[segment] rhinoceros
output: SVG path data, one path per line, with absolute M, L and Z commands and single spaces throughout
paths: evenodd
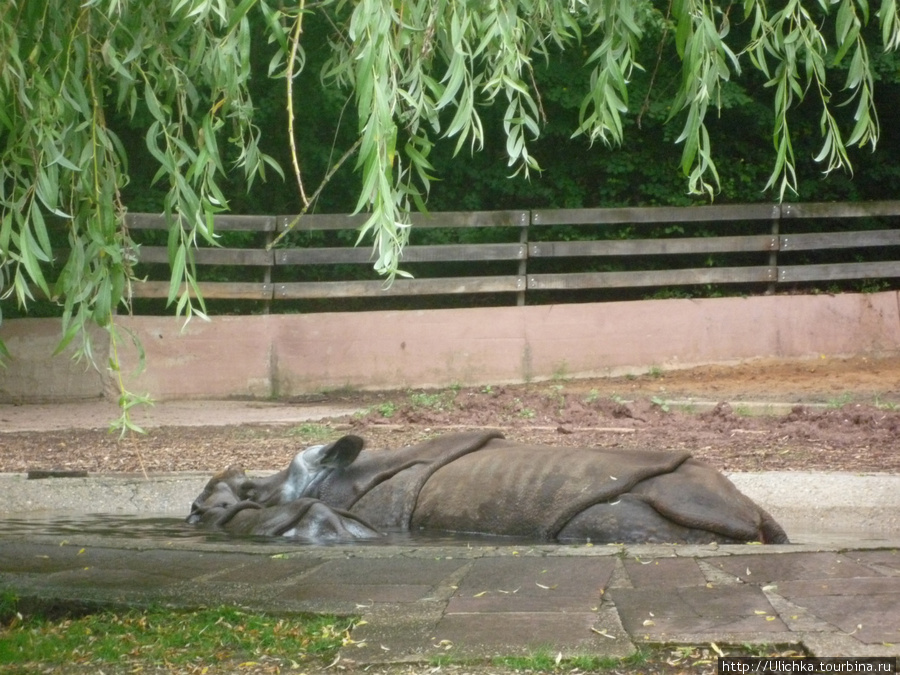
M 508 441 L 498 432 L 468 432 L 442 436 L 402 449 L 363 452 L 364 440 L 354 434 L 300 451 L 285 470 L 262 479 L 250 479 L 241 472 L 227 472 L 212 480 L 193 506 L 189 521 L 204 523 L 211 519 L 228 531 L 239 516 L 224 518 L 245 503 L 261 513 L 288 507 L 310 497 L 335 510 L 340 517 L 358 518 L 366 527 L 406 531 L 424 530 L 502 535 L 549 541 L 577 541 L 635 543 L 738 543 L 743 542 L 788 543 L 787 535 L 775 520 L 711 466 L 694 459 L 686 452 L 538 446 Z M 232 504 L 217 518 L 209 515 L 210 494 L 232 493 Z

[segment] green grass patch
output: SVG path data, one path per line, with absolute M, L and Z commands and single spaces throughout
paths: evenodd
M 546 649 L 540 649 L 531 654 L 516 656 L 495 657 L 492 661 L 492 665 L 518 671 L 537 672 L 598 672 L 614 670 L 618 671 L 639 668 L 647 664 L 651 658 L 652 652 L 639 647 L 634 653 L 626 657 L 618 657 L 594 654 L 575 655 L 564 657 L 560 654 Z
M 218 664 L 255 662 L 260 659 L 278 659 L 291 666 L 312 659 L 318 664 L 333 660 L 341 646 L 349 642 L 354 620 L 329 616 L 273 616 L 226 607 L 188 611 L 157 608 L 148 609 L 106 610 L 62 616 L 56 610 L 52 619 L 37 613 L 25 616 L 17 610 L 15 600 L 5 596 L 0 602 L 0 664 L 10 673 L 30 673 L 65 664 L 77 664 L 85 667 L 122 666 L 214 666 Z
M 563 361 L 554 370 L 552 376 L 552 380 L 557 382 L 569 380 L 569 368 L 567 362 Z
M 333 428 L 326 424 L 314 423 L 303 423 L 290 429 L 287 435 L 310 441 L 317 441 L 326 440 L 332 437 L 335 432 Z
M 583 402 L 587 404 L 591 404 L 597 401 L 600 397 L 599 392 L 595 389 L 591 389 L 587 395 L 583 398 Z
M 374 410 L 378 412 L 381 416 L 385 418 L 389 418 L 393 417 L 396 412 L 397 408 L 395 404 L 391 401 L 387 401 L 382 403 L 375 406 Z
M 664 413 L 668 413 L 670 410 L 670 406 L 665 400 L 660 397 L 655 396 L 650 398 L 651 403 Z
M 769 656 L 794 657 L 807 655 L 795 645 L 759 644 L 727 645 L 719 646 L 713 643 L 702 645 L 641 645 L 630 656 L 618 657 L 599 654 L 587 654 L 566 656 L 547 649 L 539 649 L 530 654 L 517 656 L 495 657 L 491 663 L 496 667 L 501 667 L 516 671 L 532 673 L 587 673 L 594 672 L 633 673 L 654 672 L 662 674 L 672 674 L 689 673 L 701 667 L 715 669 L 718 656 Z M 452 663 L 452 659 L 444 658 L 440 665 Z
M 455 396 L 455 392 L 437 392 L 409 391 L 409 401 L 413 407 L 437 409 L 440 410 L 450 407 Z
M 853 398 L 851 394 L 845 392 L 845 393 L 830 399 L 827 402 L 827 408 L 838 409 L 852 402 Z
M 876 394 L 874 398 L 873 405 L 880 410 L 896 411 L 900 406 L 896 402 L 890 401 L 885 401 L 881 399 L 880 395 Z
M 564 391 L 564 385 L 558 384 L 550 386 L 544 393 L 544 397 L 548 400 L 553 402 L 561 406 L 565 404 L 566 398 Z

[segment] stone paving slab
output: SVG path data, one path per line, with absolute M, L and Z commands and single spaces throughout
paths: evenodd
M 855 587 L 856 595 L 849 593 L 805 596 L 799 595 L 786 595 L 790 601 L 799 606 L 807 608 L 810 613 L 826 621 L 861 643 L 872 645 L 879 645 L 885 643 L 900 644 L 900 588 L 895 584 L 893 593 L 870 592 L 874 589 Z
M 466 560 L 448 559 L 435 559 L 426 562 L 417 558 L 392 557 L 386 558 L 353 558 L 332 561 L 316 570 L 303 581 L 314 585 L 329 584 L 345 584 L 370 586 L 379 585 L 419 585 L 434 586 L 466 564 Z
M 258 564 L 259 556 L 247 556 L 247 561 L 239 566 L 230 568 L 212 575 L 207 581 L 218 584 L 225 583 L 243 583 L 259 585 L 270 585 L 300 576 L 321 565 L 321 560 L 313 557 L 296 559 L 271 558 L 263 565 Z
M 795 598 L 799 597 L 808 598 L 820 596 L 875 596 L 900 593 L 900 578 L 894 577 L 861 577 L 855 578 L 800 580 L 793 580 L 779 583 L 772 589 L 787 598 Z
M 647 590 L 615 589 L 611 592 L 612 599 L 619 611 L 626 630 L 633 635 L 639 635 L 645 640 L 654 638 L 661 642 L 666 640 L 668 635 L 681 632 L 712 634 L 717 632 L 738 633 L 771 633 L 788 631 L 786 627 L 759 588 L 751 587 L 738 587 L 712 588 L 703 586 L 674 588 L 664 593 L 657 589 Z
M 501 655 L 516 655 L 546 649 L 567 654 L 590 653 L 600 651 L 598 638 L 591 630 L 597 620 L 597 614 L 589 611 L 576 612 L 560 611 L 530 611 L 526 610 L 498 614 L 468 613 L 446 614 L 438 623 L 434 631 L 438 646 L 450 644 L 455 656 L 462 652 L 468 655 L 486 656 Z M 632 651 L 630 645 L 617 645 L 616 655 L 624 656 Z M 607 644 L 603 653 L 613 655 Z M 476 642 L 473 636 L 479 636 Z
M 883 574 L 900 576 L 900 553 L 896 550 L 879 550 L 875 551 L 856 551 L 846 556 L 851 558 L 855 561 L 865 565 Z
M 707 584 L 707 579 L 695 560 L 691 558 L 660 558 L 644 561 L 637 557 L 624 559 L 625 570 L 634 588 L 669 589 L 684 586 L 700 586 Z
M 617 563 L 615 558 L 597 558 L 586 564 L 584 560 L 562 558 L 518 557 L 488 558 L 476 561 L 448 603 L 446 614 L 491 614 L 517 612 L 595 612 Z
M 845 578 L 871 575 L 871 569 L 855 562 L 849 557 L 836 553 L 805 553 L 788 556 L 763 554 L 747 560 L 745 566 L 743 558 L 724 558 L 717 560 L 713 564 L 746 582 L 770 582 L 775 580 Z
M 791 643 L 817 656 L 900 655 L 900 581 L 897 548 L 819 551 L 799 546 L 671 546 L 599 547 L 544 545 L 528 547 L 492 546 L 269 546 L 239 540 L 214 542 L 141 540 L 76 535 L 66 538 L 0 536 L 0 590 L 31 598 L 115 605 L 160 603 L 178 606 L 233 604 L 253 609 L 283 612 L 326 612 L 361 616 L 364 621 L 353 633 L 354 644 L 345 647 L 344 657 L 363 663 L 422 661 L 441 655 L 470 659 L 548 649 L 566 656 L 588 653 L 624 656 L 643 643 Z

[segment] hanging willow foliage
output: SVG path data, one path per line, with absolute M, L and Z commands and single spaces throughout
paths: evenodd
M 678 142 L 683 144 L 682 167 L 690 192 L 713 198 L 719 179 L 705 119 L 710 111 L 719 112 L 722 87 L 748 65 L 766 76 L 774 113 L 772 173 L 767 185 L 782 197 L 797 185 L 789 112 L 808 97 L 821 107 L 821 161 L 825 171 L 850 168 L 847 146 L 875 146 L 879 135 L 869 48 L 896 50 L 900 43 L 897 0 L 885 0 L 874 13 L 865 0 L 786 0 L 770 8 L 761 0 L 726 4 L 708 0 L 495 0 L 203 0 L 91 0 L 60 3 L 38 0 L 5 0 L 0 13 L 0 293 L 26 307 L 39 292 L 63 305 L 61 348 L 80 336 L 89 322 L 108 327 L 116 341 L 115 309 L 129 304 L 134 248 L 123 217 L 126 207 L 119 193 L 129 178 L 127 151 L 105 119 L 111 109 L 146 121 L 146 144 L 158 164 L 155 182 L 166 186 L 165 211 L 169 223 L 170 305 L 188 318 L 205 310 L 197 289 L 192 250 L 198 239 L 216 243 L 212 216 L 229 208 L 219 182 L 237 169 L 250 181 L 281 168 L 260 150 L 249 91 L 251 16 L 259 18 L 273 51 L 268 76 L 285 79 L 290 133 L 294 125 L 292 86 L 304 64 L 303 21 L 310 12 L 325 13 L 333 26 L 332 55 L 323 73 L 323 86 L 341 86 L 355 102 L 358 124 L 356 163 L 361 182 L 357 210 L 371 214 L 359 235 L 372 241 L 378 270 L 393 279 L 409 232 L 409 211 L 424 208 L 435 170 L 428 158 L 435 143 L 447 139 L 460 151 L 481 149 L 485 133 L 478 112 L 481 105 L 501 105 L 510 174 L 528 175 L 541 169 L 528 144 L 542 132 L 542 104 L 532 76 L 533 61 L 579 45 L 584 33 L 599 35 L 599 46 L 584 58 L 591 80 L 574 133 L 610 146 L 625 143 L 623 117 L 629 110 L 628 87 L 646 20 L 670 21 L 683 71 L 670 119 L 683 126 Z M 293 167 L 305 213 L 310 206 L 301 174 L 303 152 L 289 134 Z M 852 128 L 842 129 L 833 111 L 837 105 L 854 105 Z M 52 250 L 50 227 L 65 227 L 69 248 Z M 735 20 L 750 26 L 739 43 L 730 29 Z M 51 260 L 61 257 L 56 278 L 48 278 Z M 881 31 L 864 31 L 875 15 Z M 843 83 L 827 80 L 836 73 L 845 73 Z
M 237 167 L 251 180 L 273 162 L 257 150 L 258 130 L 251 125 L 252 107 L 248 94 L 250 34 L 246 15 L 227 2 L 92 0 L 80 4 L 10 0 L 0 8 L 0 199 L 0 286 L 3 298 L 12 295 L 24 307 L 38 294 L 58 301 L 63 307 L 61 350 L 79 336 L 78 353 L 93 359 L 85 327 L 92 322 L 110 330 L 114 351 L 120 339 L 113 320 L 115 308 L 128 302 L 135 248 L 124 222 L 125 205 L 119 193 L 128 180 L 128 160 L 122 143 L 106 122 L 106 111 L 118 109 L 134 116 L 139 110 L 149 118 L 145 143 L 159 164 L 155 180 L 166 186 L 165 211 L 170 223 L 168 246 L 172 274 L 169 299 L 184 316 L 203 312 L 202 298 L 190 299 L 196 287 L 191 246 L 201 237 L 214 242 L 213 215 L 228 208 L 217 182 L 226 172 L 219 145 L 224 138 L 238 147 Z M 64 228 L 69 247 L 60 251 L 51 250 L 51 230 Z M 49 280 L 45 272 L 54 256 L 62 256 L 57 277 Z M 136 399 L 121 386 L 121 405 L 125 413 Z

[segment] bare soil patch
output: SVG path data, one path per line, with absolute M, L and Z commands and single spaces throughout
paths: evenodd
M 41 469 L 85 470 L 98 473 L 127 472 L 215 471 L 235 463 L 250 469 L 282 469 L 298 449 L 352 432 L 365 437 L 370 448 L 397 447 L 452 430 L 496 427 L 515 440 L 545 444 L 627 448 L 686 449 L 724 471 L 839 470 L 866 472 L 899 472 L 900 460 L 900 358 L 855 358 L 794 362 L 755 362 L 732 367 L 720 366 L 668 371 L 654 369 L 641 376 L 584 380 L 568 379 L 542 383 L 381 392 L 339 391 L 296 399 L 284 405 L 349 407 L 366 412 L 297 426 L 240 424 L 213 427 L 163 426 L 149 429 L 147 434 L 121 438 L 104 430 L 81 429 L 76 418 L 68 431 L 0 433 L 0 473 Z

